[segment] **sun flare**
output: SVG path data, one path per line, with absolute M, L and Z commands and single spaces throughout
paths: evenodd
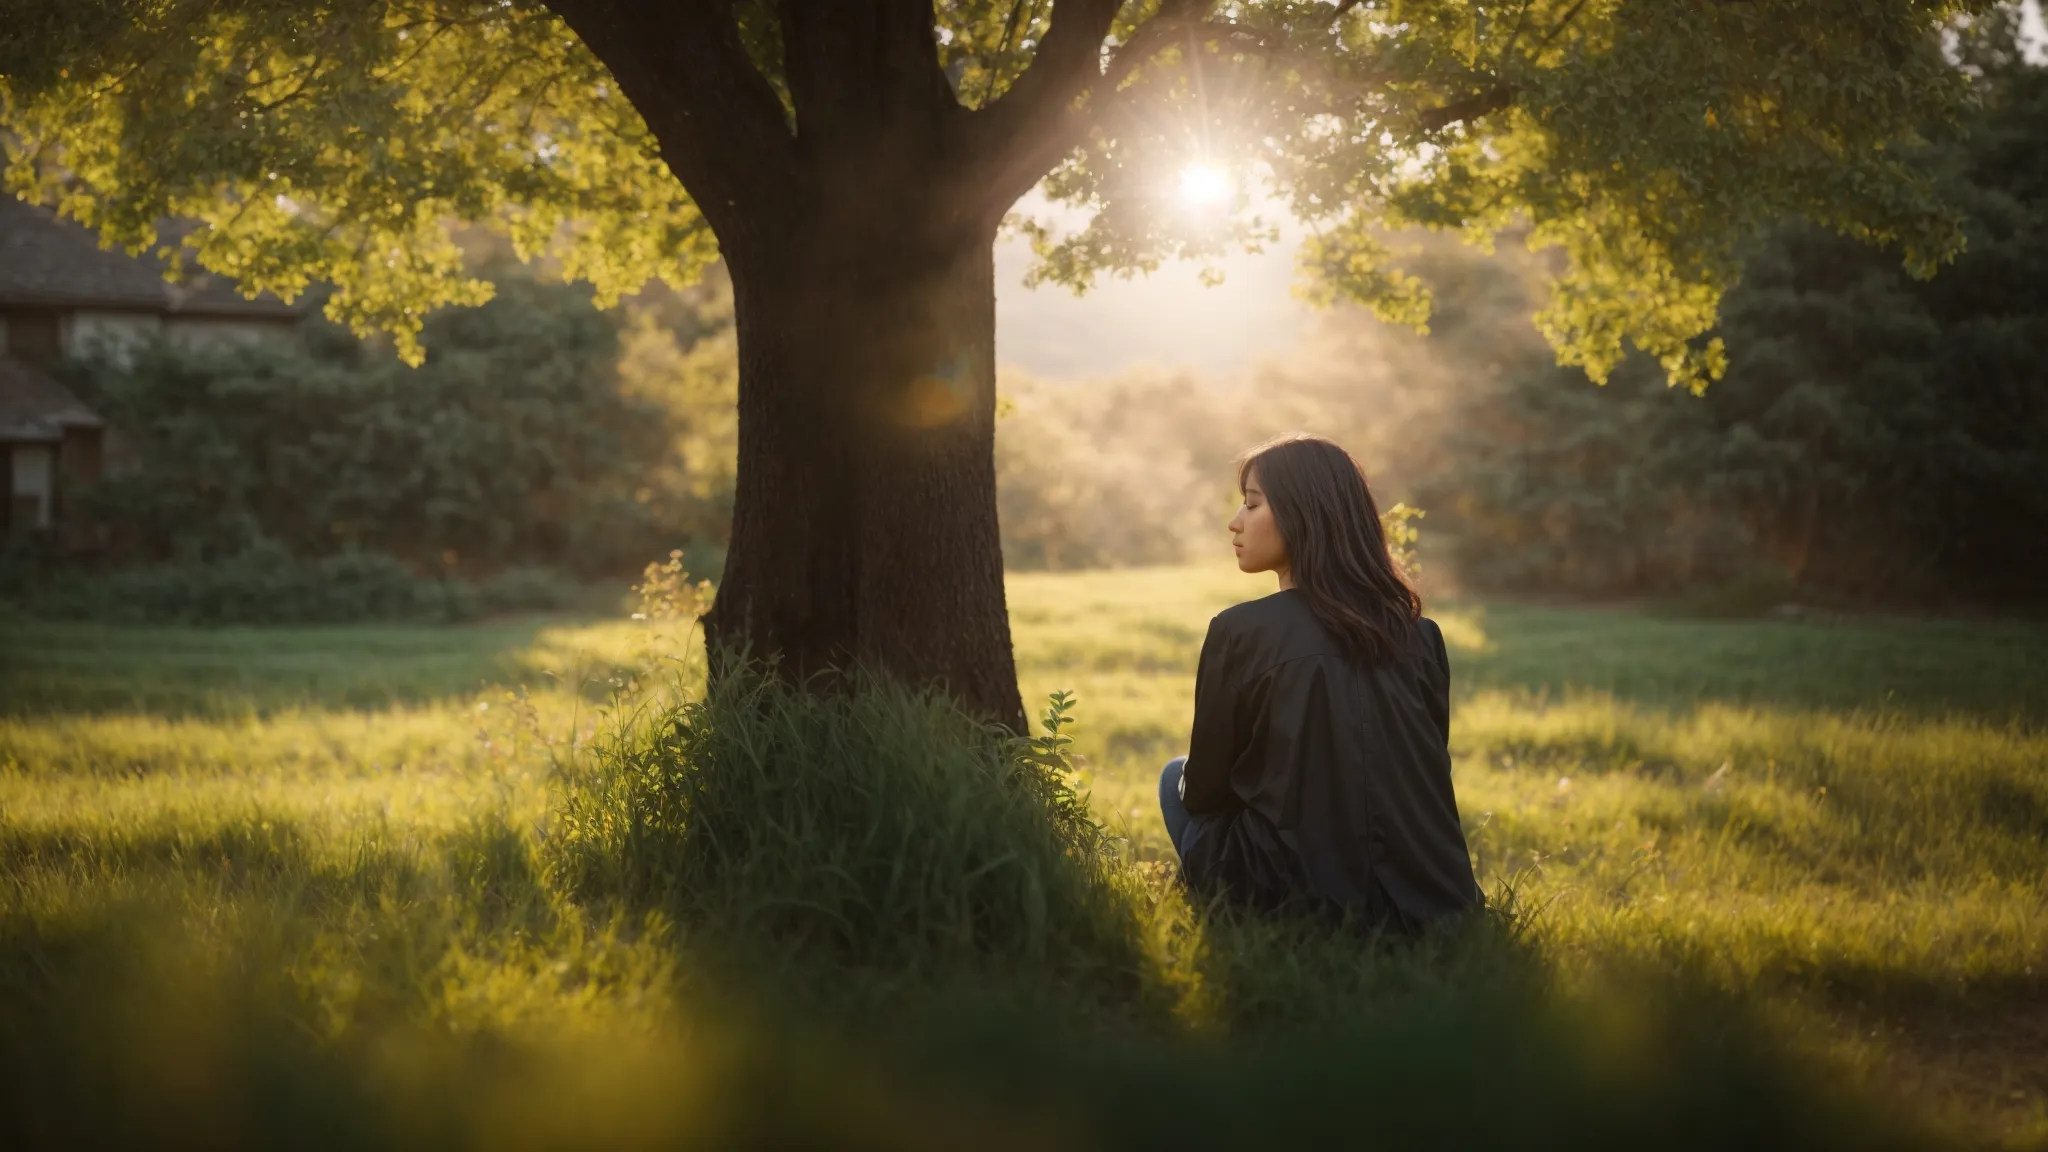
M 1177 187 L 1178 197 L 1184 205 L 1193 208 L 1211 208 L 1222 205 L 1229 200 L 1234 190 L 1233 182 L 1228 173 L 1211 165 L 1192 162 L 1181 170 Z

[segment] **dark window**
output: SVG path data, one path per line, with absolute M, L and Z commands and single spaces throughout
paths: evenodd
M 7 353 L 29 364 L 46 364 L 58 358 L 62 351 L 60 315 L 55 312 L 10 312 L 6 318 Z
M 102 429 L 75 426 L 64 429 L 59 455 L 62 485 L 73 491 L 90 487 L 99 482 L 102 475 L 103 445 Z

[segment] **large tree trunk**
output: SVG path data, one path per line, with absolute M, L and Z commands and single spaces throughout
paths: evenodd
M 730 254 L 740 352 L 738 481 L 725 579 L 706 627 L 716 671 L 742 655 L 771 659 L 782 674 L 802 681 L 829 670 L 871 669 L 942 686 L 971 710 L 1022 731 L 1024 721 L 1010 645 L 995 497 L 993 227 L 977 219 L 965 224 L 907 181 L 904 194 L 883 205 L 864 197 L 790 226 L 772 242 Z
M 1167 23 L 1150 22 L 1152 47 L 1118 55 L 1124 69 L 1105 74 L 1100 53 L 1120 0 L 1060 0 L 1028 67 L 999 99 L 969 111 L 941 68 L 932 5 L 914 0 L 787 0 L 746 16 L 741 5 L 670 0 L 547 0 L 612 72 L 716 235 L 734 281 L 740 354 L 740 457 L 733 531 L 724 582 L 706 626 L 715 672 L 741 657 L 768 659 L 799 681 L 836 669 L 865 668 L 944 688 L 976 713 L 1023 730 L 1003 590 L 993 465 L 994 372 L 993 237 L 1002 214 L 1077 143 L 1088 121 L 1074 106 L 1088 91 L 1115 84 L 1161 43 Z M 775 44 L 741 34 L 744 20 L 757 32 L 772 26 Z

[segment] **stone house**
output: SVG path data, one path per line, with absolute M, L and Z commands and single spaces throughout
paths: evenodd
M 198 341 L 258 338 L 287 331 L 299 322 L 303 310 L 269 295 L 246 299 L 225 279 L 201 273 L 170 281 L 165 263 L 151 254 L 137 256 L 101 248 L 93 232 L 46 209 L 0 193 L 0 533 L 49 534 L 69 548 L 90 547 L 92 535 L 76 514 L 77 496 L 99 480 L 119 451 L 119 433 L 51 376 L 47 369 L 62 358 L 94 351 L 114 355 L 158 334 Z

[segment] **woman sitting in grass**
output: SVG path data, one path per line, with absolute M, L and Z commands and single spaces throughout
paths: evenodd
M 1200 657 L 1189 755 L 1168 763 L 1161 779 L 1161 807 L 1190 886 L 1263 908 L 1299 903 L 1346 915 L 1369 927 L 1409 933 L 1480 902 L 1453 794 L 1448 747 L 1449 667 L 1442 633 L 1393 562 L 1364 473 L 1348 452 L 1324 439 L 1297 435 L 1255 449 L 1240 466 L 1241 507 L 1229 525 L 1241 571 L 1277 573 L 1278 593 L 1233 607 L 1213 618 Z

